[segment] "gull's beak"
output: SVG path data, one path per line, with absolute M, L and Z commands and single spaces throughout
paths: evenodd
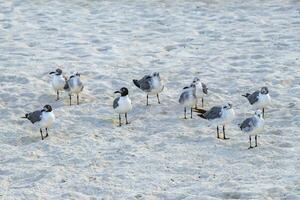
M 119 91 L 115 91 L 114 93 L 116 94 L 117 93 L 122 93 Z
M 48 74 L 54 74 L 56 72 L 51 72 Z

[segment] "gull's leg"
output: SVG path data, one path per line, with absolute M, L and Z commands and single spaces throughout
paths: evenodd
M 225 140 L 228 139 L 230 138 L 226 138 L 225 131 L 225 125 L 223 125 L 223 135 Z
M 40 132 L 42 140 L 44 139 L 42 132 L 42 129 L 40 127 Z
M 263 118 L 265 118 L 265 108 L 263 108 L 262 111 Z
M 255 147 L 257 147 L 258 146 L 257 141 L 257 135 L 255 135 Z
M 204 108 L 204 98 L 202 96 L 202 108 Z
M 193 112 L 192 107 L 191 108 L 191 116 L 190 116 L 192 120 L 193 116 L 192 118 L 193 114 L 192 116 Z
M 157 98 L 159 105 L 160 103 L 159 94 L 157 94 Z
M 187 119 L 186 114 L 186 107 L 184 107 L 184 119 Z
M 71 94 L 69 94 L 69 98 L 70 106 L 73 105 L 71 103 L 72 99 Z
M 254 148 L 251 146 L 251 136 L 249 134 L 249 141 L 250 145 L 248 149 Z
M 127 113 L 125 113 L 126 124 L 129 124 L 127 116 Z
M 46 136 L 44 138 L 48 137 L 49 136 L 48 133 L 48 128 L 46 128 Z
M 121 114 L 119 114 L 119 126 L 121 126 Z
M 79 105 L 79 94 L 77 94 L 77 105 Z
M 148 102 L 148 98 L 149 98 L 147 93 L 146 99 L 147 97 L 146 105 L 148 106 L 149 105 Z
M 220 138 L 219 135 L 219 127 L 217 125 L 217 138 L 219 139 Z
M 59 99 L 59 90 L 57 90 L 57 96 L 56 101 L 60 100 Z

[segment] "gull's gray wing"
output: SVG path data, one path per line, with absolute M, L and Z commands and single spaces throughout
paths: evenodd
M 37 122 L 41 120 L 42 112 L 41 110 L 37 110 L 39 111 L 35 111 L 27 114 L 24 116 L 33 123 Z
M 207 86 L 203 83 L 201 81 L 202 89 L 204 94 L 208 94 L 208 90 Z
M 258 97 L 260 92 L 259 91 L 255 91 L 255 92 L 248 96 L 247 98 L 251 105 L 252 105 L 258 101 Z
M 253 130 L 255 126 L 256 120 L 255 122 L 255 118 L 251 117 L 252 118 L 248 118 L 244 120 L 240 126 L 240 129 L 245 132 L 249 132 Z
M 118 107 L 119 106 L 118 102 L 120 98 L 121 97 L 117 97 L 114 101 L 113 103 L 113 107 L 114 109 Z
M 69 78 L 68 84 L 70 89 L 75 87 L 75 81 L 73 81 L 70 79 Z
M 189 91 L 183 91 L 185 92 L 181 93 L 179 100 L 179 103 L 182 104 L 189 98 Z
M 206 119 L 211 120 L 215 119 L 220 118 L 222 114 L 221 111 L 222 111 L 222 107 L 220 106 L 214 106 L 216 107 L 212 107 L 210 110 L 203 114 L 203 117 Z
M 151 76 L 147 75 L 145 76 L 140 80 L 138 81 L 140 86 L 140 90 L 141 89 L 144 91 L 149 91 L 151 88 Z

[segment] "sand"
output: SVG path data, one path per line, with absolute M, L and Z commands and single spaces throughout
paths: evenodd
M 25 1 L 0 1 L 0 146 L 0 199 L 154 199 L 300 199 L 300 133 L 300 102 L 299 98 L 300 66 L 299 54 L 300 48 L 300 2 L 287 0 L 263 1 L 109 1 Z M 187 120 L 183 120 L 183 108 L 177 103 L 181 89 L 190 83 L 196 75 L 209 86 L 209 95 L 205 101 L 205 108 L 229 102 L 233 103 L 237 116 L 233 123 L 227 127 L 227 136 L 232 139 L 225 141 L 216 139 L 216 130 L 205 121 L 197 117 Z M 259 147 L 248 151 L 248 136 L 239 131 L 238 124 L 254 112 L 242 94 L 255 90 L 268 85 L 273 102 L 271 107 L 266 110 L 266 127 L 258 139 Z M 79 106 L 68 106 L 68 95 L 63 93 L 60 101 L 55 101 L 55 94 L 49 83 L 51 79 L 49 73 L 59 66 L 69 75 L 74 72 L 80 72 L 85 86 Z M 41 108 L 46 104 L 51 104 L 58 119 L 49 132 L 51 136 L 42 142 L 38 129 L 28 121 L 20 118 L 25 113 Z M 161 96 L 161 105 L 157 104 L 155 96 L 149 99 L 151 105 L 146 107 L 146 95 L 132 84 L 132 79 L 141 78 L 145 73 L 158 71 L 165 83 L 165 89 Z M 130 126 L 117 127 L 118 119 L 112 108 L 113 92 L 122 87 L 128 87 L 134 108 L 129 115 Z

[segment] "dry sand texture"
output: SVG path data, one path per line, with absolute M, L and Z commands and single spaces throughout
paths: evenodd
M 300 2 L 285 0 L 263 1 L 99 1 L 10 1 L 0 0 L 0 145 L 0 199 L 155 199 L 300 199 L 300 164 L 299 103 L 300 63 L 299 59 L 300 45 Z M 235 122 L 227 127 L 227 135 L 232 139 L 228 141 L 216 140 L 215 128 L 199 118 L 183 120 L 183 109 L 178 103 L 179 93 L 184 86 L 190 83 L 196 75 L 207 84 L 210 94 L 206 100 L 205 108 L 232 101 L 237 114 Z M 248 151 L 248 137 L 242 134 L 237 125 L 245 118 L 252 115 L 253 111 L 242 94 L 262 87 L 268 85 L 273 101 L 272 107 L 266 110 L 266 128 L 259 138 L 259 147 Z M 55 94 L 49 84 L 51 79 L 48 73 L 55 69 L 59 64 L 66 73 L 81 72 L 85 87 L 81 97 L 82 105 L 69 107 L 67 94 L 61 94 L 62 100 L 55 102 Z M 55 125 L 50 131 L 50 137 L 41 142 L 38 130 L 27 121 L 19 118 L 25 113 L 40 108 L 46 104 L 52 104 L 57 118 Z M 161 97 L 162 105 L 157 105 L 155 97 L 150 98 L 151 106 L 145 107 L 146 96 L 132 84 L 132 80 L 152 71 L 159 71 L 165 83 L 165 89 Z M 117 127 L 118 119 L 112 108 L 113 92 L 123 86 L 128 87 L 134 108 L 129 115 L 130 125 L 121 128 Z

